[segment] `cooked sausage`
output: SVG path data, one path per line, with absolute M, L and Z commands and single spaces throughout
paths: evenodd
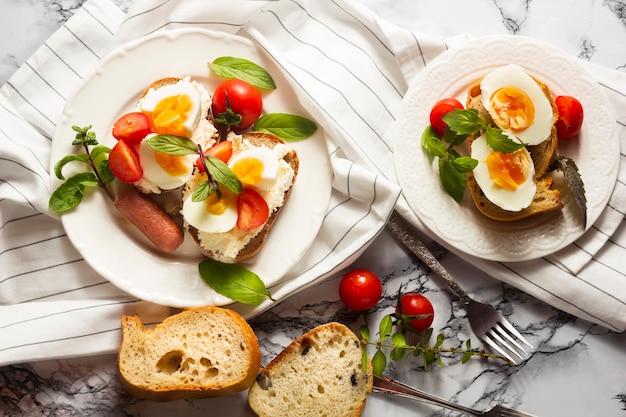
M 183 243 L 184 237 L 182 229 L 177 224 L 165 211 L 146 195 L 139 192 L 130 186 L 118 196 L 114 204 L 117 209 L 150 240 L 161 250 L 165 252 L 171 252 L 175 250 Z

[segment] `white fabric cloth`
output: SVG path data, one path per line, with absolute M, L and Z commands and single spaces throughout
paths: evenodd
M 0 90 L 0 365 L 23 361 L 114 352 L 119 345 L 119 315 L 138 312 L 147 323 L 159 322 L 172 310 L 133 298 L 95 273 L 73 248 L 57 218 L 46 210 L 50 191 L 49 153 L 56 123 L 70 94 L 108 52 L 124 43 L 160 30 L 196 27 L 233 33 L 248 37 L 275 59 L 295 88 L 299 98 L 326 133 L 334 177 L 332 198 L 322 228 L 313 246 L 289 274 L 313 283 L 329 276 L 352 262 L 375 238 L 394 208 L 426 232 L 401 196 L 394 174 L 391 131 L 403 97 L 414 76 L 446 49 L 465 40 L 466 36 L 442 39 L 396 27 L 349 0 L 210 1 L 178 0 L 138 0 L 126 17 L 107 0 L 89 0 L 16 73 Z M 562 252 L 536 261 L 511 264 L 464 258 L 487 273 L 561 309 L 619 332 L 626 330 L 626 272 L 620 259 L 626 255 L 626 234 L 624 226 L 624 201 L 625 159 L 623 150 L 617 189 L 604 214 L 585 236 Z M 626 75 L 589 65 L 613 104 L 622 142 L 622 149 L 626 149 Z M 280 299 L 299 289 L 288 279 L 272 289 L 273 297 Z M 271 306 L 267 303 L 255 308 L 235 306 L 247 318 Z M 94 111 L 103 111 L 94 102 Z

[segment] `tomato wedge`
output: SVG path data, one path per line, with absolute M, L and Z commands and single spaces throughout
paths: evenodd
M 228 163 L 232 155 L 232 141 L 225 140 L 216 144 L 210 148 L 204 151 L 204 156 L 213 156 L 219 159 L 225 163 Z M 204 172 L 204 167 L 199 157 L 196 162 L 196 165 L 200 172 Z
M 114 124 L 112 131 L 112 135 L 118 140 L 124 140 L 129 144 L 137 144 L 151 132 L 148 116 L 140 112 L 131 112 L 120 117 Z
M 266 222 L 269 217 L 269 208 L 263 197 L 254 190 L 250 188 L 244 188 L 242 192 L 239 195 L 237 200 L 238 212 L 237 227 L 241 230 L 247 230 L 262 226 Z
M 116 178 L 125 183 L 132 183 L 140 180 L 144 174 L 140 164 L 139 156 L 135 148 L 124 140 L 119 140 L 109 154 L 108 161 L 110 170 Z

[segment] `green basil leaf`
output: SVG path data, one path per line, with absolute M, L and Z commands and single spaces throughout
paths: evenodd
M 582 217 L 583 228 L 586 228 L 587 222 L 587 209 L 586 205 L 587 201 L 584 184 L 581 177 L 576 163 L 571 158 L 560 156 L 559 155 L 551 165 L 551 169 L 560 169 L 563 173 L 568 187 L 573 195 Z
M 392 343 L 398 347 L 403 347 L 401 348 L 407 347 L 406 339 L 404 333 L 400 332 L 395 332 L 392 336 Z
M 317 129 L 317 125 L 312 121 L 302 116 L 282 113 L 269 113 L 260 117 L 254 124 L 253 130 L 261 132 L 272 133 L 278 136 L 287 142 L 305 139 L 313 135 Z
M 492 127 L 487 127 L 485 132 L 487 145 L 491 147 L 494 150 L 503 153 L 511 153 L 516 151 L 527 146 L 524 143 L 516 142 L 506 135 L 500 129 Z
M 71 154 L 64 157 L 55 164 L 54 168 L 54 172 L 56 177 L 61 180 L 65 180 L 65 179 L 62 173 L 63 167 L 68 163 L 73 161 L 77 161 L 87 163 L 89 156 L 86 154 Z
M 377 350 L 372 359 L 373 374 L 378 376 L 382 375 L 386 367 L 387 361 L 386 357 L 382 351 L 381 350 Z
M 444 158 L 447 154 L 447 149 L 445 144 L 436 136 L 432 136 L 427 138 L 425 142 L 425 147 L 431 156 L 436 157 Z
M 406 351 L 406 349 L 404 348 L 397 347 L 392 349 L 389 353 L 390 359 L 396 361 L 397 361 L 403 358 Z
M 101 161 L 98 166 L 97 164 L 98 170 L 98 172 L 102 180 L 105 184 L 108 184 L 115 180 L 115 177 L 111 171 L 107 159 Z
M 199 265 L 199 273 L 203 280 L 214 290 L 218 293 L 235 301 L 249 305 L 257 305 L 266 299 L 271 299 L 271 295 L 264 283 L 255 273 L 237 264 L 226 264 L 210 259 L 202 261 Z
M 197 186 L 192 195 L 192 201 L 197 202 L 202 201 L 209 197 L 210 194 L 215 191 L 217 187 L 212 186 L 210 182 L 204 181 Z
M 194 142 L 187 138 L 171 135 L 156 135 L 147 140 L 147 144 L 154 150 L 167 154 L 177 156 L 181 156 L 196 153 L 198 152 L 197 146 Z
M 463 199 L 467 183 L 467 178 L 465 173 L 459 172 L 454 163 L 446 159 L 439 159 L 439 167 L 440 179 L 444 188 L 456 202 L 461 202 Z
M 94 160 L 94 161 L 98 162 L 98 158 L 104 157 L 111 152 L 111 148 L 108 147 L 103 145 L 98 145 L 93 147 L 91 151 L 91 155 Z
M 470 135 L 486 128 L 487 126 L 486 121 L 478 115 L 478 111 L 475 109 L 455 109 L 442 116 L 442 120 L 447 124 L 448 128 L 457 133 L 463 135 Z
M 98 182 L 95 174 L 91 172 L 80 173 L 71 177 L 57 188 L 52 194 L 48 203 L 50 210 L 59 213 L 65 212 L 74 208 L 80 204 L 84 196 L 84 188 L 92 186 L 96 186 Z
M 367 373 L 369 361 L 369 357 L 367 351 L 366 346 L 363 346 L 362 351 L 361 361 L 362 369 L 364 373 Z
M 478 165 L 478 160 L 467 156 L 461 156 L 456 158 L 452 161 L 456 168 L 459 172 L 466 173 L 471 171 Z
M 243 186 L 235 174 L 224 162 L 217 158 L 212 156 L 206 156 L 206 166 L 209 173 L 213 179 L 221 184 L 235 194 L 239 194 L 243 191 Z
M 393 323 L 391 318 L 390 315 L 385 315 L 381 320 L 379 324 L 379 335 L 381 340 L 387 339 L 387 338 L 391 336 L 392 329 L 393 327 Z
M 253 62 L 242 58 L 228 56 L 224 56 L 216 59 L 208 65 L 214 74 L 220 77 L 228 79 L 239 79 L 245 81 L 258 88 L 265 90 L 273 90 L 277 88 L 272 77 L 265 69 Z
M 362 339 L 364 339 L 367 341 L 369 341 L 370 337 L 370 333 L 369 328 L 366 324 L 364 324 L 360 326 L 359 331 Z

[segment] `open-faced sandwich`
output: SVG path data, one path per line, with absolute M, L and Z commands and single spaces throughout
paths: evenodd
M 487 217 L 501 221 L 513 221 L 548 212 L 559 210 L 563 207 L 560 191 L 553 187 L 554 181 L 547 171 L 556 157 L 558 139 L 555 124 L 559 118 L 557 107 L 547 85 L 527 74 L 524 69 L 516 65 L 507 65 L 492 71 L 469 88 L 466 108 L 478 110 L 478 114 L 491 126 L 497 127 L 513 141 L 528 145 L 513 152 L 505 153 L 494 150 L 488 145 L 485 133 L 480 132 L 470 136 L 467 140 L 470 156 L 477 161 L 476 167 L 468 173 L 467 184 L 476 207 Z

